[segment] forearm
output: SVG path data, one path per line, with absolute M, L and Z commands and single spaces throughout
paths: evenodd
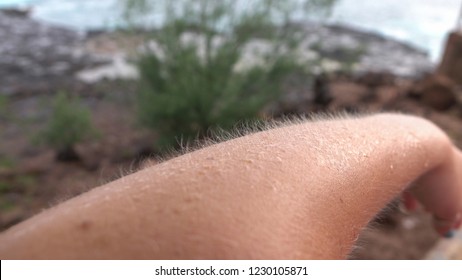
M 47 211 L 5 232 L 0 238 L 0 257 L 5 258 L 344 258 L 360 231 L 386 203 L 419 177 L 443 164 L 447 159 L 451 149 L 450 141 L 440 130 L 430 123 L 418 118 L 392 115 L 381 115 L 355 120 L 310 122 L 269 130 L 208 147 L 149 168 L 93 190 Z

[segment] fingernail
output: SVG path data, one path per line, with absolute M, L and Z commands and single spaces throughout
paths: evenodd
M 434 220 L 434 224 L 435 228 L 440 235 L 443 236 L 449 235 L 451 231 L 453 228 L 453 221 L 446 220 L 435 217 Z
M 444 237 L 447 238 L 451 238 L 455 236 L 455 232 L 454 230 L 450 230 L 444 234 Z

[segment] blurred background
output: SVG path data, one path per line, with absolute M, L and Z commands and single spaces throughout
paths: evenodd
M 438 123 L 462 148 L 462 27 L 458 24 L 462 0 L 402 0 L 372 1 L 336 0 L 175 0 L 0 0 L 0 229 L 4 230 L 44 209 L 140 168 L 148 162 L 154 165 L 158 156 L 208 137 L 218 130 L 230 130 L 244 123 L 324 112 L 370 112 L 397 111 L 422 116 Z M 407 213 L 400 212 L 397 200 L 392 202 L 362 235 L 351 259 L 462 259 L 462 235 L 443 240 L 431 229 L 431 217 L 422 211 Z

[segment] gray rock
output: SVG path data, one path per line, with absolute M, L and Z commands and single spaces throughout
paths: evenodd
M 119 77 L 115 70 L 131 70 L 121 73 L 127 76 L 125 72 L 130 73 L 129 77 L 136 77 L 136 69 L 129 65 L 120 53 L 108 58 L 93 54 L 84 49 L 85 36 L 77 31 L 40 22 L 25 16 L 11 15 L 0 10 L 0 94 L 17 94 L 22 92 L 33 93 L 38 90 L 52 93 L 60 88 L 64 88 L 67 82 L 75 82 L 76 77 L 82 77 L 83 73 L 92 74 L 92 81 L 100 78 L 94 78 L 102 73 L 106 75 Z M 373 33 L 367 32 L 344 26 L 309 23 L 298 23 L 304 37 L 302 52 L 303 60 L 321 67 L 320 71 L 334 71 L 351 63 L 351 70 L 357 72 L 389 72 L 399 76 L 416 77 L 423 73 L 432 71 L 434 66 L 425 52 L 417 48 Z M 93 66 L 105 63 L 104 67 L 97 68 Z M 132 68 L 119 67 L 127 64 Z
M 399 76 L 412 77 L 420 76 L 425 73 L 433 71 L 434 66 L 426 52 L 414 46 L 373 33 L 360 30 L 347 26 L 318 24 L 314 23 L 304 23 L 300 25 L 306 34 L 306 43 L 310 49 L 317 51 L 321 57 L 327 58 L 342 63 L 351 60 L 352 56 L 357 56 L 353 70 L 360 72 L 388 72 Z
M 73 79 L 73 74 L 84 67 L 101 62 L 88 54 L 82 54 L 81 48 L 83 44 L 84 36 L 76 31 L 36 21 L 26 16 L 15 16 L 0 10 L 0 93 L 5 94 L 12 94 L 18 91 L 36 87 L 38 84 L 42 85 L 54 80 L 58 80 L 62 82 Z

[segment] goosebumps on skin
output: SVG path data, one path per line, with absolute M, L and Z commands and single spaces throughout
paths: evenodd
M 459 222 L 462 202 L 462 157 L 445 134 L 433 124 L 421 118 L 394 114 L 381 114 L 358 118 L 291 123 L 210 146 L 158 164 L 100 187 L 46 211 L 4 232 L 0 237 L 0 258 L 5 259 L 19 258 L 160 259 L 343 259 L 349 252 L 361 229 L 393 198 L 407 188 L 435 217 L 437 230 L 443 233 Z

